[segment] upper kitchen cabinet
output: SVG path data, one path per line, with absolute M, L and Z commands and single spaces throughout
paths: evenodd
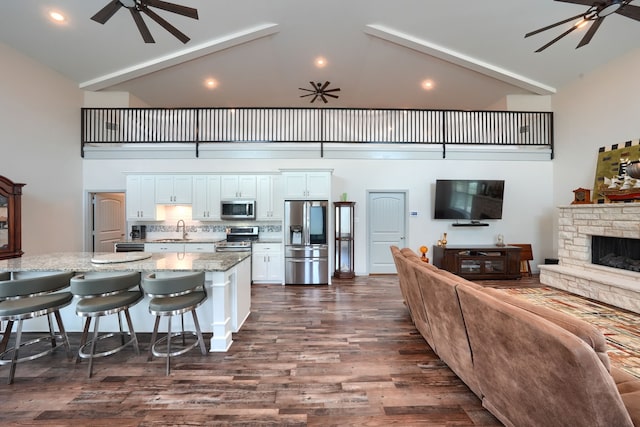
M 192 217 L 194 220 L 209 221 L 220 220 L 220 176 L 214 175 L 202 175 L 193 177 L 193 192 Z
M 221 175 L 221 200 L 234 199 L 256 199 L 257 194 L 256 191 L 256 175 Z
M 18 258 L 24 253 L 21 249 L 21 203 L 22 187 L 26 184 L 21 184 L 15 183 L 0 175 L 0 259 Z
M 325 171 L 288 171 L 282 173 L 284 188 L 284 199 L 298 199 L 321 200 L 326 200 L 330 199 L 331 193 L 331 172 Z
M 133 221 L 150 220 L 164 220 L 164 209 L 156 205 L 155 195 L 156 177 L 152 175 L 128 175 L 126 179 L 126 206 L 127 220 Z
M 283 201 L 282 178 L 280 175 L 262 175 L 257 177 L 256 220 L 279 221 L 283 219 Z
M 193 179 L 191 175 L 160 175 L 155 177 L 155 200 L 156 204 L 192 204 L 192 183 Z

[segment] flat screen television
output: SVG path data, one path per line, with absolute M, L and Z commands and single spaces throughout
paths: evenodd
M 504 180 L 458 180 L 437 180 L 435 187 L 435 198 L 434 219 L 445 219 L 477 221 L 491 219 L 502 219 L 504 188 Z

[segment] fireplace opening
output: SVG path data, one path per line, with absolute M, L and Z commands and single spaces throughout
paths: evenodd
M 592 263 L 605 266 L 633 271 L 640 272 L 640 239 L 624 238 L 601 236 L 592 236 Z

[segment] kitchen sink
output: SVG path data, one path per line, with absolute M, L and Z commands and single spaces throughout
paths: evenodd
M 177 242 L 175 243 L 183 242 L 187 242 L 191 240 L 192 239 L 173 238 L 166 238 L 164 239 L 160 239 L 154 240 L 154 242 L 161 243 L 168 243 Z

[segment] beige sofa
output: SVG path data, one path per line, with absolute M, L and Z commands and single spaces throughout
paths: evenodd
M 491 288 L 486 288 L 423 262 L 415 252 L 391 246 L 391 250 L 398 272 L 401 291 L 415 326 L 434 351 L 482 401 L 483 405 L 507 426 L 640 426 L 640 380 L 610 365 L 604 336 L 599 330 L 584 321 Z

